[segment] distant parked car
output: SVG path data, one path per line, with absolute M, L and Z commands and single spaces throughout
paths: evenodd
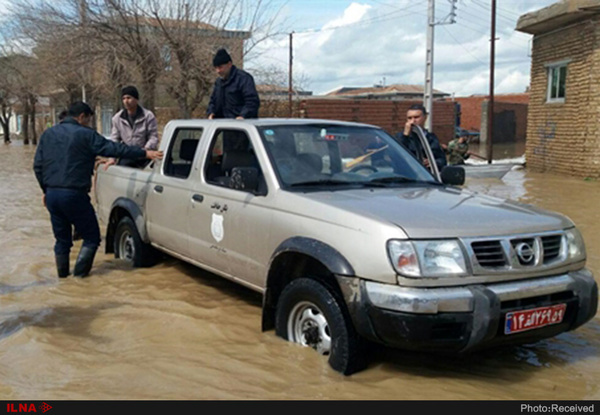
M 480 132 L 476 131 L 470 131 L 457 126 L 455 128 L 455 137 L 459 137 L 466 133 L 469 138 L 469 142 L 478 142 L 480 138 Z

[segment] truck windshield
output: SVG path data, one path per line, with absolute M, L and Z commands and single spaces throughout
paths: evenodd
M 258 126 L 258 129 L 282 187 L 299 189 L 305 186 L 312 188 L 323 186 L 341 189 L 350 186 L 372 186 L 376 183 L 382 186 L 397 186 L 418 182 L 437 183 L 433 176 L 407 151 L 388 134 L 381 129 L 376 128 L 330 124 L 289 124 L 281 125 Z

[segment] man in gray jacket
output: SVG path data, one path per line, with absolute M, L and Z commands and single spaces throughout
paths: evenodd
M 112 126 L 110 140 L 117 142 L 122 142 L 131 146 L 136 146 L 148 150 L 156 150 L 159 143 L 157 121 L 155 116 L 152 111 L 144 108 L 138 103 L 139 97 L 138 90 L 133 86 L 127 86 L 122 89 L 121 97 L 124 108 L 115 114 L 112 119 Z M 120 159 L 118 164 L 134 167 L 144 167 L 148 160 Z M 115 164 L 115 160 L 112 159 L 106 164 L 105 169 L 111 164 Z

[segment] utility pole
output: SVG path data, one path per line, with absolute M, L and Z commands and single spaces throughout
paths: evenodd
M 424 93 L 424 106 L 428 114 L 425 125 L 426 130 L 431 130 L 433 117 L 432 111 L 433 105 L 433 63 L 434 41 L 434 25 L 451 24 L 455 23 L 456 11 L 456 2 L 459 0 L 449 0 L 451 7 L 450 13 L 443 19 L 437 22 L 435 20 L 435 13 L 434 6 L 435 0 L 428 0 L 428 16 L 427 39 L 426 62 Z
M 80 0 L 79 4 L 80 24 L 80 30 L 85 31 L 85 27 L 87 22 L 87 4 L 86 0 Z M 87 102 L 86 90 L 85 86 L 86 74 L 86 67 L 82 66 L 81 70 L 82 76 L 82 80 L 81 93 L 83 102 Z
M 493 152 L 493 144 L 492 142 L 493 138 L 494 116 L 494 79 L 495 57 L 495 40 L 496 12 L 496 0 L 491 0 L 491 34 L 490 57 L 490 69 L 489 92 L 488 119 L 486 148 L 488 164 L 492 164 Z
M 289 117 L 291 118 L 293 114 L 293 107 L 292 103 L 293 91 L 293 79 L 292 75 L 293 59 L 293 48 L 292 44 L 293 40 L 293 31 L 289 35 L 289 71 L 288 90 L 289 112 Z
M 426 120 L 425 127 L 427 130 L 431 131 L 432 127 L 432 120 L 433 116 L 432 112 L 433 100 L 433 57 L 435 16 L 434 9 L 434 0 L 428 0 L 428 17 L 427 38 L 426 61 L 425 77 L 424 100 L 424 105 L 428 116 Z

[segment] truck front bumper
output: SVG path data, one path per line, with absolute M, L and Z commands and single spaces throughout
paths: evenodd
M 526 343 L 549 337 L 577 328 L 596 315 L 598 300 L 598 287 L 590 271 L 586 269 L 561 275 L 503 283 L 446 288 L 411 288 L 373 282 L 361 279 L 337 276 L 355 327 L 361 335 L 376 342 L 405 349 L 460 352 L 503 343 Z M 504 334 L 506 313 L 549 306 L 566 303 L 566 309 L 562 322 L 513 334 Z

